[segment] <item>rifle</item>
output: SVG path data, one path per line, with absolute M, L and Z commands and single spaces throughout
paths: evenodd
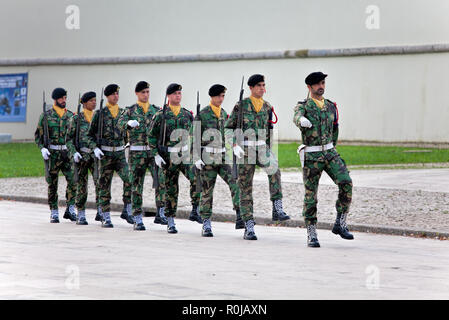
M 167 107 L 166 106 L 167 95 L 165 95 L 163 106 L 163 112 L 161 125 L 158 138 L 157 145 L 158 152 L 162 158 L 163 153 L 166 151 L 162 149 L 165 145 L 166 125 L 166 119 L 165 121 Z M 153 188 L 155 189 L 159 187 L 159 176 L 158 178 L 159 167 L 158 167 L 155 162 L 154 166 L 155 166 L 154 172 L 153 183 Z M 161 130 L 162 128 L 163 126 L 163 130 Z
M 201 127 L 200 108 L 199 95 L 199 91 L 197 91 L 197 110 L 195 119 L 194 136 L 199 141 L 195 141 L 195 142 L 198 146 L 196 150 L 198 154 L 198 159 L 201 160 Z M 196 172 L 196 192 L 201 192 L 202 188 L 201 175 L 200 170 L 197 169 L 199 168 L 195 168 Z M 197 123 L 199 120 L 199 124 Z
M 104 88 L 102 88 L 100 104 L 99 110 L 98 125 L 97 143 L 97 147 L 101 150 L 102 139 L 103 135 L 103 104 L 104 100 L 103 96 Z M 98 159 L 94 156 L 95 167 L 94 174 L 95 178 L 99 178 L 100 172 L 101 163 L 99 159 Z
M 45 91 L 43 91 L 43 118 L 42 122 L 43 130 L 43 144 L 44 148 L 48 149 L 49 145 L 49 135 L 48 122 L 46 110 Z M 45 171 L 45 176 L 48 182 L 49 174 L 49 160 L 44 159 Z
M 80 140 L 79 142 L 80 136 L 80 122 L 81 114 L 80 116 L 81 104 L 81 96 L 79 92 L 78 106 L 77 109 L 77 116 L 75 132 L 75 140 L 74 144 L 76 152 L 80 152 Z M 78 184 L 79 178 L 79 169 L 77 164 L 74 160 L 74 182 Z
M 244 90 L 243 87 L 244 79 L 244 75 L 242 78 L 241 88 L 239 98 L 238 107 L 239 105 L 239 110 L 236 129 L 243 129 L 243 109 L 241 104 L 243 97 Z M 232 177 L 235 180 L 239 179 L 238 178 L 238 172 L 237 159 L 235 154 L 233 151 L 233 158 Z M 237 138 L 236 141 L 237 143 Z

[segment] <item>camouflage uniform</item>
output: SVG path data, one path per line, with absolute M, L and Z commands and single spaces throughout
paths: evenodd
M 119 175 L 123 182 L 123 202 L 125 205 L 131 203 L 131 187 L 128 164 L 126 160 L 124 149 L 120 151 L 106 151 L 102 149 L 104 155 L 100 161 L 99 184 L 100 191 L 99 196 L 99 203 L 103 212 L 110 212 L 111 186 L 114 170 Z M 118 121 L 124 109 L 120 108 L 117 117 L 114 119 L 108 108 L 104 106 L 103 111 L 103 134 L 101 146 L 116 147 L 121 147 L 126 145 L 126 133 L 118 126 Z M 99 109 L 94 114 L 88 134 L 90 141 L 90 148 L 94 149 L 98 147 L 96 138 L 99 133 Z
M 305 189 L 305 194 L 303 210 L 303 215 L 305 218 L 306 225 L 315 225 L 317 221 L 317 193 L 319 181 L 323 170 L 330 176 L 339 189 L 338 199 L 336 203 L 337 214 L 345 214 L 348 212 L 352 197 L 352 181 L 350 177 L 344 161 L 334 147 L 330 149 L 323 151 L 305 153 L 303 173 L 303 178 Z M 336 147 L 338 136 L 338 113 L 336 105 L 329 100 L 325 99 L 325 103 L 321 110 L 318 108 L 313 100 L 309 99 L 298 103 L 294 109 L 294 115 L 293 122 L 300 128 L 304 145 L 311 146 L 323 146 L 331 142 Z M 301 127 L 300 122 L 301 115 L 305 117 L 312 123 L 312 128 L 307 128 Z
M 190 192 L 191 202 L 193 206 L 198 206 L 200 197 L 200 193 L 196 191 L 196 179 L 194 165 L 191 164 L 190 156 L 190 152 L 186 151 L 176 153 L 180 161 L 176 164 L 170 161 L 170 153 L 158 151 L 157 147 L 163 114 L 163 110 L 160 110 L 154 115 L 150 125 L 149 136 L 150 153 L 154 156 L 159 153 L 164 159 L 166 163 L 163 167 L 163 175 L 164 175 L 166 199 L 165 204 L 165 215 L 168 217 L 175 217 L 177 208 L 179 188 L 178 181 L 180 171 L 190 182 Z M 165 118 L 166 124 L 165 147 L 190 147 L 191 142 L 190 135 L 183 145 L 178 145 L 181 141 L 181 137 L 174 141 L 170 141 L 170 136 L 173 131 L 177 129 L 184 129 L 189 133 L 192 126 L 193 117 L 191 112 L 185 108 L 181 108 L 180 112 L 176 117 L 168 106 L 167 107 Z
M 67 206 L 73 206 L 75 202 L 76 188 L 73 179 L 73 171 L 72 162 L 69 157 L 68 150 L 55 150 L 50 147 L 47 147 L 50 152 L 49 161 L 49 174 L 46 178 L 48 185 L 48 203 L 51 210 L 58 210 L 58 196 L 57 192 L 58 188 L 58 176 L 60 170 L 63 174 L 67 182 L 66 195 Z M 70 119 L 73 115 L 72 111 L 67 110 L 61 119 L 53 108 L 46 111 L 48 124 L 49 144 L 57 146 L 66 145 Z M 40 149 L 44 148 L 43 141 L 43 114 L 41 114 L 35 134 L 35 141 L 39 148 Z
M 210 219 L 212 213 L 213 197 L 213 193 L 217 175 L 220 175 L 229 187 L 231 192 L 234 211 L 239 209 L 240 192 L 237 183 L 232 177 L 232 171 L 231 167 L 226 160 L 226 152 L 220 153 L 211 153 L 204 147 L 220 149 L 225 148 L 225 131 L 224 124 L 228 117 L 226 111 L 222 109 L 218 119 L 209 105 L 201 110 L 199 115 L 201 122 L 201 137 L 203 137 L 205 130 L 207 136 L 207 129 L 213 129 L 219 131 L 222 139 L 209 141 L 208 137 L 205 141 L 201 141 L 202 150 L 202 160 L 206 164 L 200 172 L 202 185 L 200 205 L 200 211 L 202 219 Z
M 247 146 L 243 147 L 245 152 L 244 163 L 238 164 L 238 184 L 240 191 L 240 208 L 243 221 L 253 220 L 253 207 L 252 184 L 256 165 L 263 168 L 267 172 L 268 176 L 270 196 L 270 200 L 273 201 L 282 199 L 281 176 L 277 160 L 270 147 L 269 114 L 272 109 L 271 105 L 265 100 L 260 111 L 256 112 L 250 98 L 249 97 L 242 100 L 240 105 L 236 104 L 229 118 L 226 123 L 225 127 L 231 129 L 236 129 L 238 119 L 239 109 L 243 107 L 243 132 L 249 129 L 254 130 L 254 136 L 244 138 L 251 141 L 263 140 L 266 145 L 258 146 Z M 265 130 L 265 134 L 261 131 L 257 130 Z
M 84 211 L 88 195 L 88 174 L 90 170 L 95 185 L 96 205 L 98 209 L 99 203 L 99 192 L 98 177 L 95 177 L 94 172 L 95 164 L 93 150 L 89 149 L 90 141 L 87 135 L 91 123 L 86 120 L 83 110 L 79 115 L 74 115 L 70 123 L 70 129 L 68 133 L 68 137 L 67 146 L 69 150 L 71 158 L 77 151 L 81 154 L 82 158 L 77 165 L 78 169 L 78 176 L 79 178 L 77 186 L 76 205 L 78 211 Z M 75 150 L 76 124 L 80 116 L 80 121 L 79 146 L 80 150 Z
M 154 180 L 155 170 L 154 158 L 148 151 L 134 151 L 130 149 L 134 146 L 148 146 L 148 136 L 151 119 L 156 112 L 160 110 L 160 108 L 154 105 L 149 105 L 148 112 L 144 113 L 143 109 L 138 104 L 134 104 L 126 109 L 122 114 L 119 120 L 119 125 L 123 130 L 128 130 L 130 147 L 129 160 L 132 188 L 132 197 L 133 215 L 135 216 L 143 213 L 142 210 L 142 199 L 143 187 L 146 170 L 149 169 Z M 155 191 L 155 202 L 158 207 L 164 207 L 164 190 L 163 179 L 161 176 L 161 170 L 158 170 L 159 174 L 159 185 Z M 139 122 L 139 126 L 132 128 L 127 125 L 129 120 L 135 120 Z

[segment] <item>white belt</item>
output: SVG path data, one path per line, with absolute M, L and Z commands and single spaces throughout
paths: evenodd
M 67 150 L 67 146 L 65 145 L 56 145 L 50 144 L 49 147 L 49 149 L 56 150 Z
M 223 148 L 206 147 L 205 147 L 204 146 L 205 151 L 211 153 L 221 153 L 226 152 L 226 148 L 223 147 Z
M 88 148 L 84 147 L 80 148 L 80 150 L 81 152 L 90 153 L 92 150 Z
M 125 146 L 112 147 L 108 146 L 101 146 L 101 150 L 112 152 L 116 152 L 121 151 L 125 149 Z
M 148 145 L 142 146 L 131 145 L 130 147 L 130 151 L 149 151 L 150 149 L 150 147 Z
M 182 148 L 178 147 L 167 147 L 167 151 L 171 153 L 174 152 L 187 151 L 188 149 L 188 145 L 183 146 Z
M 298 147 L 297 152 L 298 153 L 300 158 L 301 166 L 304 167 L 305 153 L 314 152 L 319 152 L 328 150 L 334 148 L 334 146 L 332 142 L 322 146 L 307 146 L 303 144 Z
M 246 146 L 261 146 L 266 144 L 266 142 L 262 140 L 257 140 L 259 141 L 243 141 L 243 145 Z

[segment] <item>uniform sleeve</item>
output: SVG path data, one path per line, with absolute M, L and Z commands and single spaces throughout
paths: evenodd
M 98 147 L 97 144 L 98 120 L 99 122 L 99 111 L 96 111 L 93 116 L 87 135 L 88 142 L 89 148 L 93 150 L 94 149 Z
M 294 114 L 293 121 L 296 126 L 302 131 L 303 129 L 300 124 L 300 118 L 305 115 L 305 105 L 302 103 L 298 103 L 294 108 Z
M 39 118 L 37 127 L 35 133 L 35 142 L 39 148 L 40 149 L 42 149 L 44 147 L 43 142 L 43 124 L 42 126 L 43 120 L 43 114 L 41 114 L 41 116 Z
M 339 126 L 338 111 L 336 104 L 334 104 L 335 108 L 334 120 L 333 125 L 333 132 L 332 139 L 334 146 L 336 146 L 338 141 L 339 130 Z
M 129 120 L 130 107 L 127 107 L 119 116 L 119 118 L 117 122 L 119 127 L 121 131 L 126 132 L 127 128 L 128 130 L 128 126 L 127 124 Z
M 231 114 L 225 124 L 225 127 L 229 129 L 234 129 L 237 127 L 237 123 L 239 111 L 240 107 L 238 103 L 234 106 L 234 107 L 231 113 Z
M 159 135 L 160 129 L 160 125 L 162 117 L 162 113 L 157 112 L 153 117 L 151 121 L 150 126 L 148 133 L 148 143 L 150 147 L 150 153 L 152 156 L 156 156 L 158 152 L 157 146 L 158 142 Z
M 67 134 L 66 139 L 66 143 L 70 157 L 74 157 L 73 156 L 77 151 L 75 147 L 76 127 L 76 122 L 79 115 L 75 115 L 69 119 L 68 131 Z

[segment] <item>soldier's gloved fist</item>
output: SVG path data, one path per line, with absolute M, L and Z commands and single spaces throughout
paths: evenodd
M 83 158 L 79 152 L 76 152 L 74 155 L 74 159 L 75 163 L 77 163 Z
M 303 127 L 310 128 L 312 127 L 312 123 L 305 117 L 303 115 L 300 119 L 300 125 Z
M 134 128 L 138 126 L 139 126 L 139 122 L 136 120 L 129 120 L 127 123 L 127 125 L 133 128 Z
M 100 160 L 103 155 L 104 157 L 104 153 L 98 148 L 95 148 L 94 151 L 95 157 Z
M 158 154 L 155 157 L 155 161 L 156 165 L 160 168 L 162 168 L 162 163 L 165 164 L 166 164 L 166 163 L 162 157 Z
M 202 167 L 206 164 L 200 159 L 196 161 L 195 164 L 195 165 L 198 170 L 202 170 Z
M 238 145 L 235 145 L 233 148 L 233 152 L 236 156 L 236 157 L 240 159 L 244 154 L 244 150 Z
M 41 150 L 42 156 L 44 160 L 48 160 L 50 155 L 50 153 L 48 149 L 46 148 L 42 148 Z

